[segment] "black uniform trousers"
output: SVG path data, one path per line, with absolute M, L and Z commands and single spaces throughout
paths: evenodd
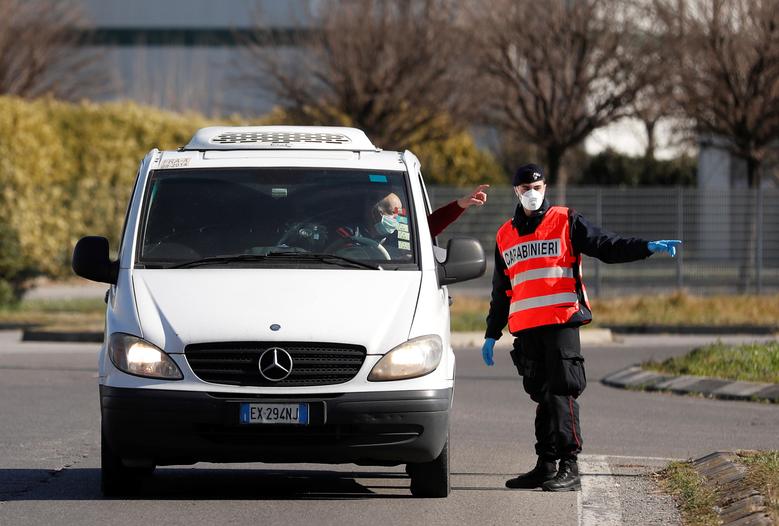
M 523 387 L 537 405 L 535 421 L 536 455 L 549 459 L 574 458 L 582 451 L 582 437 L 579 422 L 579 407 L 576 400 L 586 387 L 586 378 L 580 345 L 579 328 L 560 325 L 551 325 L 521 331 L 515 334 L 514 347 L 511 356 L 523 380 Z

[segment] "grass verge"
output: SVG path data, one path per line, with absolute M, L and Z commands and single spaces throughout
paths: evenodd
M 641 364 L 643 368 L 669 374 L 703 376 L 732 380 L 773 383 L 779 383 L 779 342 L 757 343 L 738 345 L 727 345 L 720 342 L 696 349 L 683 356 L 670 358 L 662 362 L 651 361 Z
M 701 476 L 697 473 L 689 462 L 673 462 L 658 474 L 658 481 L 661 488 L 667 493 L 673 496 L 682 515 L 683 521 L 686 526 L 716 526 L 720 524 L 719 518 L 714 509 L 717 502 L 717 495 L 715 490 L 705 485 Z
M 613 325 L 728 326 L 751 325 L 777 327 L 779 318 L 779 294 L 763 295 L 694 296 L 683 292 L 652 296 L 633 296 L 620 298 L 600 299 L 592 301 L 595 324 L 603 326 Z M 451 312 L 453 330 L 470 331 L 483 331 L 485 327 L 485 319 L 489 309 L 489 298 L 456 297 Z
M 14 306 L 8 307 L 0 307 L 0 325 L 13 326 L 35 326 L 41 329 L 73 332 L 78 331 L 103 331 L 106 304 L 99 298 L 90 298 L 88 299 L 48 300 L 26 300 Z
M 669 295 L 631 297 L 597 300 L 592 301 L 595 320 L 593 326 L 645 324 L 652 325 L 755 325 L 776 326 L 779 319 L 779 295 L 749 296 L 723 296 L 701 297 L 678 293 Z M 63 300 L 27 300 L 14 307 L 0 307 L 0 324 L 55 325 L 101 326 L 105 305 L 100 298 Z M 451 325 L 453 331 L 484 331 L 490 300 L 478 298 L 457 296 L 451 308 Z
M 597 322 L 604 325 L 668 325 L 672 326 L 685 325 L 726 326 L 751 325 L 777 327 L 779 318 L 779 294 L 765 295 L 743 295 L 697 296 L 681 292 L 676 293 L 652 296 L 636 296 L 596 300 L 592 301 L 594 316 Z
M 738 460 L 747 466 L 748 470 L 748 478 L 750 485 L 755 488 L 766 498 L 767 510 L 772 520 L 775 524 L 779 524 L 779 451 L 760 451 L 756 452 L 739 452 Z

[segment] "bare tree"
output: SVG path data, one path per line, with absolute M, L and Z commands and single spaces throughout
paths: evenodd
M 103 93 L 107 88 L 110 78 L 102 64 L 100 54 L 79 46 L 81 35 L 76 29 L 83 26 L 83 17 L 79 9 L 71 2 L 60 2 L 49 0 L 0 0 L 0 94 L 10 94 L 29 98 L 49 94 L 66 100 Z
M 634 102 L 629 114 L 640 121 L 644 129 L 647 141 L 644 154 L 645 159 L 654 160 L 657 147 L 657 126 L 662 119 L 672 117 L 676 114 L 676 107 L 672 96 L 673 86 L 663 79 L 658 79 L 656 83 L 651 83 Z
M 720 138 L 729 152 L 745 161 L 749 188 L 759 188 L 764 166 L 779 138 L 779 0 L 654 0 L 657 21 L 662 22 L 663 40 L 667 43 L 665 60 L 674 67 L 676 88 L 675 95 L 678 105 L 691 119 L 698 135 Z M 755 266 L 758 257 L 757 242 L 760 206 L 755 206 L 744 222 L 745 245 L 740 270 L 740 289 L 746 293 L 756 275 Z
M 654 0 L 656 17 L 663 25 L 667 64 L 673 65 L 676 86 L 675 95 L 677 104 L 693 121 L 698 132 L 725 138 L 733 154 L 746 161 L 749 187 L 759 185 L 761 174 L 760 166 L 771 146 L 779 139 L 779 0 Z
M 259 87 L 270 91 L 285 109 L 287 118 L 301 124 L 341 124 L 359 126 L 379 145 L 386 148 L 397 148 L 447 138 L 460 131 L 464 116 L 471 108 L 472 92 L 468 89 L 466 68 L 462 67 L 465 44 L 456 27 L 457 9 L 450 0 L 333 0 L 322 5 L 323 9 L 312 14 L 314 29 L 293 40 L 297 50 L 267 44 L 267 33 L 260 32 L 248 46 L 249 57 L 243 57 L 242 85 L 256 91 Z
M 551 0 L 545 3 L 534 0 L 493 0 L 487 4 L 479 3 L 472 11 L 472 39 L 478 58 L 478 67 L 487 82 L 486 118 L 516 138 L 536 145 L 545 154 L 549 178 L 559 185 L 564 199 L 567 174 L 561 169 L 564 156 L 573 147 L 580 144 L 593 131 L 629 114 L 629 106 L 646 83 L 644 61 L 637 60 L 643 40 L 637 37 L 637 29 L 632 26 L 629 14 L 617 0 Z

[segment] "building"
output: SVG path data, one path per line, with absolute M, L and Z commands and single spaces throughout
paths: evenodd
M 271 41 L 289 42 L 296 33 L 308 30 L 311 12 L 317 8 L 320 0 L 231 0 L 224 2 L 201 0 L 70 0 L 79 5 L 85 16 L 85 45 L 100 51 L 111 69 L 112 83 L 108 98 L 127 98 L 173 110 L 192 110 L 214 116 L 234 112 L 265 113 L 273 107 L 273 101 L 256 89 L 250 88 L 241 82 L 241 68 L 246 66 L 245 42 L 247 37 L 258 35 Z M 285 53 L 284 45 L 280 45 L 279 52 Z

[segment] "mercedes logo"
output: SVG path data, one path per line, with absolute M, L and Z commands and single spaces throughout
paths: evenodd
M 265 350 L 260 357 L 259 362 L 259 370 L 261 375 L 266 379 L 273 382 L 277 382 L 285 379 L 290 375 L 293 367 L 292 357 L 286 350 L 277 347 L 273 347 Z

